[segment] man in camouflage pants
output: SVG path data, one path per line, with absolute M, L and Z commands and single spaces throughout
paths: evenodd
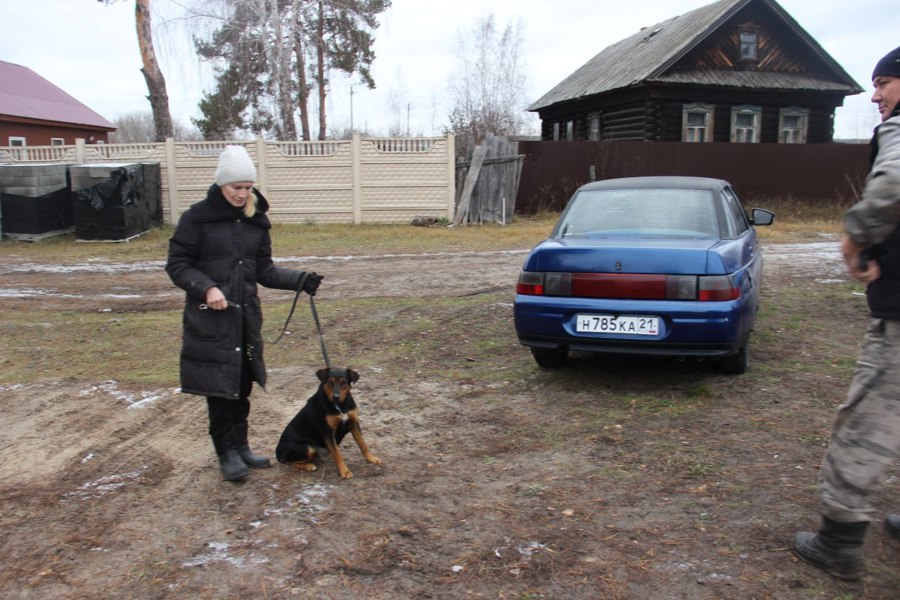
M 867 299 L 872 319 L 868 328 L 847 399 L 838 409 L 831 438 L 822 463 L 818 485 L 822 509 L 822 524 L 818 533 L 800 532 L 795 535 L 794 548 L 799 557 L 835 576 L 844 579 L 859 579 L 864 574 L 863 542 L 873 511 L 869 498 L 880 489 L 884 474 L 900 453 L 900 47 L 879 60 L 872 77 L 875 90 L 872 99 L 878 106 L 882 119 L 873 136 L 870 169 L 861 198 L 845 215 L 845 234 L 840 245 L 851 276 L 867 284 Z M 886 517 L 885 526 L 891 535 L 900 538 L 900 513 Z

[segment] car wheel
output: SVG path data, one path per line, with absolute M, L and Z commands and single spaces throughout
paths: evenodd
M 750 364 L 749 341 L 748 339 L 736 354 L 723 358 L 720 363 L 720 367 L 722 371 L 728 374 L 744 374 L 749 368 Z
M 546 348 L 532 347 L 531 352 L 536 362 L 540 367 L 552 369 L 561 367 L 565 365 L 567 360 L 568 352 L 568 348 Z

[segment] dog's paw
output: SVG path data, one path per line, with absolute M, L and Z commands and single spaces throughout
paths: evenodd
M 341 471 L 340 475 L 342 478 L 347 479 L 353 478 L 353 475 L 351 471 L 347 470 L 342 472 Z
M 365 457 L 368 462 L 372 464 L 381 464 L 381 459 L 375 456 L 370 454 Z
M 313 471 L 317 470 L 317 466 L 311 462 L 307 462 L 305 463 L 294 463 L 293 465 L 296 469 L 304 471 Z

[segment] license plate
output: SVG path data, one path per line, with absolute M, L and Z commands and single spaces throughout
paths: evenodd
M 627 335 L 642 335 L 651 336 L 659 334 L 659 317 L 653 316 L 621 316 L 597 314 L 577 314 L 576 319 L 576 331 L 582 333 L 605 333 Z

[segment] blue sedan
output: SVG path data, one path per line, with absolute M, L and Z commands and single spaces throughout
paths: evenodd
M 763 257 L 754 226 L 771 225 L 774 213 L 754 208 L 749 218 L 733 188 L 724 180 L 695 177 L 638 177 L 598 181 L 580 187 L 569 201 L 548 239 L 535 246 L 527 257 L 517 283 L 514 311 L 515 327 L 519 341 L 530 349 L 537 364 L 548 369 L 564 365 L 570 350 L 605 353 L 696 357 L 715 359 L 726 373 L 741 374 L 749 368 L 749 341 L 759 304 Z

